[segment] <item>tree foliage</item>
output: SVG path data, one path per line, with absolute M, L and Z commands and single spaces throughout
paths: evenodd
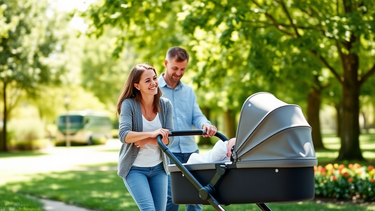
M 323 76 L 320 72 L 323 68 L 317 70 L 313 67 L 305 65 L 301 69 L 287 68 L 282 67 L 287 58 L 296 58 L 296 54 L 301 55 L 312 62 L 319 61 L 320 65 L 329 70 L 332 76 L 341 84 L 343 100 L 343 107 L 341 128 L 343 128 L 341 135 L 342 146 L 340 152 L 339 159 L 362 159 L 359 144 L 359 101 L 360 89 L 369 77 L 375 73 L 375 67 L 374 62 L 361 63 L 361 59 L 367 62 L 369 57 L 373 57 L 371 49 L 374 44 L 374 18 L 375 10 L 373 1 L 338 1 L 334 2 L 328 1 L 285 1 L 281 0 L 251 1 L 230 1 L 226 2 L 214 0 L 210 1 L 191 1 L 184 23 L 184 28 L 191 32 L 197 28 L 208 31 L 222 27 L 220 38 L 222 44 L 229 49 L 236 42 L 234 35 L 239 36 L 239 39 L 249 40 L 252 44 L 268 41 L 267 39 L 253 39 L 259 34 L 265 34 L 269 37 L 277 35 L 277 44 L 266 45 L 277 47 L 279 51 L 285 51 L 280 55 L 272 58 L 281 58 L 282 62 L 277 63 L 285 71 L 291 72 L 298 76 L 317 72 L 318 79 Z M 310 79 L 310 84 L 314 83 L 313 77 L 302 77 Z M 307 53 L 312 55 L 316 58 L 306 57 Z M 304 60 L 297 60 L 298 64 L 303 64 Z M 260 67 L 258 69 L 263 71 L 268 69 Z M 273 72 L 278 69 L 273 66 Z
M 3 117 L 4 121 L 3 132 L 3 136 L 0 142 L 0 151 L 7 150 L 6 143 L 6 123 L 11 110 L 15 105 L 20 94 L 23 90 L 30 95 L 30 97 L 34 96 L 40 85 L 45 84 L 55 84 L 59 82 L 64 69 L 59 66 L 51 67 L 49 63 L 53 58 L 53 56 L 64 50 L 63 45 L 59 42 L 60 38 L 56 31 L 58 25 L 63 23 L 64 17 L 56 17 L 53 10 L 49 5 L 47 0 L 40 1 L 26 0 L 15 1 L 7 0 L 1 0 L 0 6 L 3 10 L 3 22 L 9 26 L 3 33 L 0 42 L 1 57 L 0 58 L 0 76 L 2 85 Z
M 174 45 L 180 45 L 184 39 L 179 27 L 175 25 L 177 14 L 182 5 L 179 1 L 157 1 L 153 0 L 149 1 L 141 1 L 133 0 L 129 1 L 113 0 L 106 0 L 90 5 L 87 11 L 80 13 L 81 16 L 89 19 L 89 27 L 86 33 L 91 36 L 94 35 L 98 37 L 104 34 L 106 30 L 111 30 L 112 27 L 117 29 L 115 48 L 113 52 L 114 57 L 119 57 L 122 51 L 127 51 L 124 47 L 129 46 L 126 42 L 131 41 L 132 45 L 142 53 L 144 59 L 150 63 L 155 64 L 160 64 L 161 66 L 156 66 L 160 69 L 162 66 L 161 57 L 163 59 L 168 48 Z
M 136 1 L 106 0 L 99 5 L 91 8 L 87 14 L 91 19 L 94 32 L 99 35 L 103 32 L 105 26 L 117 27 L 124 31 L 118 37 L 118 48 L 120 52 L 126 39 L 138 44 L 139 49 L 146 50 L 153 48 L 143 43 L 158 46 L 173 39 L 183 31 L 185 43 L 197 60 L 193 69 L 196 75 L 193 79 L 201 89 L 219 93 L 220 108 L 238 109 L 246 96 L 257 91 L 270 91 L 286 101 L 297 102 L 305 101 L 308 95 L 314 92 L 319 94 L 334 80 L 340 84 L 341 93 L 334 96 L 343 97 L 335 102 L 341 102 L 341 147 L 338 159 L 363 159 L 359 145 L 359 99 L 361 87 L 375 73 L 374 54 L 375 6 L 372 0 L 311 1 L 307 0 L 263 0 L 241 1 L 206 0 L 164 1 L 149 0 L 140 2 Z M 154 41 L 161 31 L 163 35 Z
M 109 31 L 104 33 L 105 34 L 98 39 L 81 36 L 84 43 L 82 50 L 81 67 L 81 72 L 80 76 L 82 80 L 81 83 L 84 89 L 91 91 L 96 96 L 104 103 L 110 106 L 113 111 L 115 111 L 114 106 L 115 102 L 122 87 L 125 82 L 127 74 L 133 66 L 135 61 L 140 59 L 130 50 L 128 50 L 120 54 L 118 59 L 116 59 L 112 56 L 112 52 L 114 49 L 113 41 L 114 39 Z M 115 33 L 113 29 L 111 33 Z

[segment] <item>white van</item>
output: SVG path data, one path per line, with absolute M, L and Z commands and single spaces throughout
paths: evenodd
M 57 126 L 56 141 L 59 142 L 66 141 L 68 137 L 71 142 L 81 143 L 85 143 L 90 145 L 98 141 L 102 143 L 111 138 L 111 134 L 112 126 L 109 116 L 104 113 L 88 110 L 84 110 L 82 111 L 72 111 L 65 113 L 61 114 L 58 118 L 57 122 Z

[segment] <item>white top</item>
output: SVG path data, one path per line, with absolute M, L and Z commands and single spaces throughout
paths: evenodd
M 192 153 L 187 162 L 187 164 L 203 163 L 218 162 L 222 161 L 227 162 L 231 160 L 229 159 L 231 158 L 227 157 L 227 149 L 228 141 L 224 141 L 220 140 L 218 141 L 217 141 L 213 148 L 202 155 L 197 153 Z
M 141 147 L 137 156 L 133 164 L 134 166 L 143 167 L 152 167 L 162 162 L 161 150 L 160 149 L 157 145 L 147 144 L 145 146 Z M 148 121 L 142 114 L 143 126 L 143 131 L 145 132 L 149 131 L 153 131 L 162 127 L 159 117 L 159 116 L 158 112 L 156 116 L 152 121 Z

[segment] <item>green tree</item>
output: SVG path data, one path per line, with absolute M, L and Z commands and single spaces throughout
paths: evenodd
M 196 56 L 198 66 L 195 70 L 198 75 L 193 81 L 199 81 L 201 87 L 209 87 L 215 84 L 222 87 L 214 90 L 223 92 L 222 83 L 233 84 L 227 79 L 236 78 L 234 84 L 238 85 L 237 92 L 227 92 L 224 97 L 232 96 L 232 104 L 238 105 L 242 98 L 249 93 L 262 90 L 274 92 L 286 99 L 302 100 L 303 96 L 314 96 L 320 98 L 320 93 L 329 83 L 330 78 L 334 78 L 341 85 L 342 97 L 342 122 L 340 126 L 341 147 L 338 159 L 363 159 L 359 144 L 359 104 L 360 88 L 375 72 L 374 62 L 369 59 L 373 57 L 372 50 L 374 46 L 374 4 L 371 0 L 355 1 L 343 0 L 334 2 L 326 0 L 322 1 L 264 0 L 239 1 L 203 0 L 190 0 L 174 2 L 167 2 L 150 0 L 146 1 L 106 1 L 89 10 L 88 15 L 93 22 L 92 27 L 99 36 L 108 25 L 122 29 L 123 33 L 119 36 L 118 49 L 122 50 L 123 41 L 131 40 L 138 44 L 139 49 L 149 49 L 151 44 L 159 45 L 176 37 L 171 33 L 182 34 L 178 31 L 182 25 L 185 35 L 190 35 L 188 40 L 184 35 L 187 45 L 198 55 L 200 50 L 194 50 L 198 45 L 207 50 L 206 59 Z M 212 37 L 218 45 L 199 45 L 204 41 L 209 41 Z M 313 106 L 315 111 L 319 111 L 320 103 L 312 105 L 308 106 Z M 326 69 L 331 73 L 328 77 L 325 73 Z M 158 38 L 158 44 L 152 41 Z
M 373 1 L 366 0 L 360 1 L 291 1 L 275 0 L 231 1 L 225 2 L 213 0 L 207 1 L 190 1 L 190 6 L 185 9 L 186 17 L 184 21 L 184 27 L 192 31 L 197 28 L 209 31 L 222 26 L 221 38 L 223 45 L 230 45 L 233 40 L 233 34 L 239 34 L 240 38 L 254 42 L 259 41 L 251 39 L 253 34 L 261 33 L 265 30 L 276 30 L 283 34 L 279 39 L 284 40 L 283 45 L 277 47 L 293 51 L 295 47 L 303 53 L 309 52 L 326 67 L 341 85 L 343 98 L 342 105 L 341 146 L 338 160 L 353 159 L 363 159 L 359 144 L 359 102 L 360 88 L 375 71 L 374 61 L 365 64 L 359 61 L 373 56 L 371 50 L 374 44 L 374 18 L 375 10 Z M 301 74 L 312 71 L 307 66 L 305 71 L 300 71 Z
M 364 124 L 364 128 L 368 133 L 370 128 L 375 128 L 375 97 L 373 93 L 375 92 L 375 86 L 374 88 L 375 81 L 375 77 L 371 77 L 366 84 L 364 84 L 361 90 L 361 99 L 360 97 L 361 103 L 361 109 L 363 116 Z
M 136 62 L 142 62 L 131 49 L 131 46 L 127 47 L 128 50 L 118 55 L 118 58 L 114 58 L 112 54 L 114 49 L 113 38 L 110 34 L 115 34 L 116 30 L 106 31 L 99 39 L 82 36 L 83 43 L 84 43 L 82 55 L 81 73 L 82 87 L 91 92 L 96 96 L 115 113 L 115 104 L 119 93 L 125 82 L 127 75 Z
M 116 0 L 105 0 L 90 5 L 88 9 L 84 12 L 78 12 L 80 16 L 86 19 L 90 25 L 86 33 L 87 35 L 99 37 L 103 35 L 106 30 L 111 30 L 116 27 L 116 34 L 111 34 L 115 37 L 113 56 L 119 58 L 123 51 L 127 51 L 130 49 L 123 49 L 130 46 L 136 50 L 139 58 L 143 58 L 143 62 L 147 62 L 155 66 L 158 71 L 162 69 L 166 51 L 172 46 L 178 45 L 182 45 L 186 46 L 186 39 L 182 33 L 181 28 L 176 24 L 178 20 L 176 18 L 183 4 L 178 1 L 166 2 L 152 1 L 142 1 L 132 0 L 128 1 Z
M 236 129 L 236 115 L 241 108 L 243 102 L 248 96 L 257 91 L 276 91 L 275 81 L 284 85 L 283 79 L 288 79 L 288 75 L 279 80 L 278 73 L 272 72 L 273 67 L 273 57 L 288 53 L 284 50 L 278 50 L 276 45 L 282 34 L 276 30 L 270 31 L 277 36 L 266 34 L 248 34 L 254 39 L 263 39 L 267 41 L 253 44 L 247 39 L 239 39 L 235 42 L 230 40 L 231 36 L 218 39 L 225 26 L 221 25 L 211 32 L 198 31 L 194 28 L 198 22 L 204 24 L 207 19 L 194 21 L 189 29 L 190 24 L 184 22 L 188 13 L 183 11 L 192 7 L 178 2 L 161 2 L 157 3 L 153 1 L 133 2 L 124 3 L 120 1 L 105 1 L 97 5 L 93 5 L 84 15 L 91 18 L 92 24 L 89 32 L 100 36 L 106 27 L 117 27 L 123 31 L 118 37 L 117 49 L 122 49 L 126 40 L 138 45 L 138 51 L 146 51 L 150 54 L 159 55 L 172 45 L 180 43 L 190 51 L 192 58 L 187 75 L 198 75 L 194 77 L 190 77 L 194 83 L 198 84 L 198 96 L 201 107 L 205 109 L 209 107 L 215 108 L 219 105 L 220 109 L 224 110 L 224 128 L 229 136 L 234 136 Z M 167 48 L 155 48 L 152 41 L 156 39 L 160 41 L 155 45 L 160 47 L 160 43 L 167 43 Z M 185 34 L 193 34 L 187 39 L 181 32 L 180 24 L 184 23 Z M 156 58 L 161 62 L 164 57 L 144 55 L 152 61 Z M 275 55 L 269 55 L 271 51 L 276 51 Z M 306 76 L 304 81 L 312 80 Z M 160 18 L 156 22 L 155 16 Z M 183 38 L 176 39 L 176 35 Z M 167 14 L 161 17 L 160 13 Z M 283 68 L 280 64 L 277 69 Z M 120 54 L 116 49 L 115 54 Z
M 1 6 L 0 4 L 0 38 L 7 38 L 9 37 L 9 33 L 8 32 L 18 23 L 18 19 L 11 19 L 13 20 L 9 22 L 5 16 L 4 17 L 4 12 L 7 8 L 7 6 L 6 4 L 2 4 Z
M 64 71 L 64 68 L 53 69 L 49 67 L 48 58 L 62 51 L 64 47 L 58 42 L 58 38 L 53 30 L 52 26 L 56 26 L 61 23 L 55 14 L 53 8 L 49 7 L 47 0 L 40 1 L 26 0 L 19 1 L 3 0 L 0 3 L 1 8 L 5 8 L 3 15 L 5 19 L 5 23 L 12 23 L 12 26 L 5 32 L 6 36 L 1 37 L 0 44 L 1 55 L 0 60 L 0 76 L 2 85 L 3 117 L 4 121 L 3 128 L 2 139 L 0 139 L 0 151 L 7 151 L 7 119 L 9 118 L 11 110 L 16 104 L 20 92 L 25 91 L 30 97 L 34 96 L 35 92 L 41 84 L 58 83 L 61 75 Z M 10 92 L 17 93 L 12 95 Z
M 312 96 L 320 98 L 319 92 L 327 86 L 327 79 L 319 75 L 324 70 L 319 62 L 310 54 L 301 52 L 296 46 L 291 49 L 279 47 L 290 41 L 282 39 L 283 34 L 274 29 L 264 30 L 260 30 L 250 35 L 252 42 L 246 39 L 240 39 L 237 33 L 227 38 L 217 39 L 217 35 L 221 33 L 223 29 L 219 30 L 212 27 L 213 33 L 204 32 L 200 29 L 196 29 L 186 30 L 194 32 L 193 36 L 196 40 L 194 43 L 199 54 L 198 71 L 194 81 L 209 92 L 213 90 L 219 93 L 220 98 L 214 100 L 221 102 L 221 107 L 224 111 L 226 130 L 228 134 L 234 136 L 236 131 L 235 126 L 234 116 L 241 108 L 242 104 L 248 96 L 255 92 L 266 91 L 273 93 L 281 99 L 287 102 L 301 102 L 305 103 L 306 100 L 313 99 Z M 324 148 L 321 137 L 319 117 L 320 105 L 319 101 L 313 101 L 315 104 L 308 104 L 307 109 L 307 114 L 308 120 L 313 128 L 313 134 L 314 146 L 317 148 Z M 208 53 L 202 54 L 203 48 L 207 49 Z M 314 71 L 304 71 L 307 67 L 311 68 Z M 226 26 L 222 24 L 221 28 Z

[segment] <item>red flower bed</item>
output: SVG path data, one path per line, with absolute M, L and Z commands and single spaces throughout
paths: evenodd
M 362 166 L 356 163 L 357 164 L 349 164 L 348 166 L 335 164 L 329 164 L 324 167 L 318 166 L 314 168 L 315 172 L 315 195 L 319 197 L 330 197 L 340 199 L 351 199 L 356 198 L 365 201 L 375 201 L 375 170 L 373 166 Z

